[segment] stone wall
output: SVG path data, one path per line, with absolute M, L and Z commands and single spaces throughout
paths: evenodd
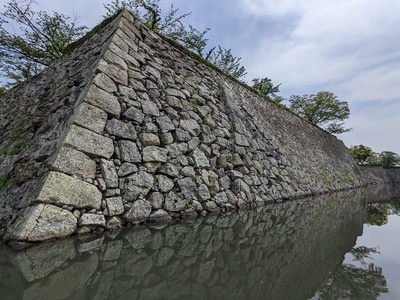
M 124 11 L 103 29 L 62 59 L 32 80 L 15 88 L 1 97 L 1 142 L 0 171 L 3 184 L 0 192 L 2 223 L 3 228 L 11 227 L 8 233 L 13 240 L 35 241 L 64 237 L 75 233 L 82 234 L 146 222 L 167 222 L 174 218 L 186 218 L 208 213 L 256 206 L 303 196 L 351 188 L 365 184 L 359 170 L 341 141 L 273 103 L 267 101 L 215 70 L 201 63 L 136 21 L 129 12 Z

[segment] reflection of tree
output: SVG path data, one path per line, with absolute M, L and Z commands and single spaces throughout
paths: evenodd
M 388 203 L 371 203 L 367 205 L 367 210 L 366 219 L 365 223 L 371 225 L 381 226 L 385 224 L 387 224 L 388 218 L 387 220 L 388 212 L 389 208 L 390 210 L 390 204 Z
M 360 268 L 350 264 L 342 264 L 332 272 L 318 290 L 319 299 L 361 299 L 359 300 L 376 299 L 382 293 L 386 293 L 388 292 L 386 280 L 382 273 L 382 269 L 371 264 L 370 263 L 367 268 Z
M 371 258 L 370 254 L 375 254 L 380 252 L 375 248 L 370 248 L 363 246 L 353 248 L 350 252 L 353 256 L 353 261 L 359 261 L 363 267 L 357 267 L 351 264 L 344 263 L 331 272 L 328 277 L 318 290 L 319 299 L 376 299 L 382 293 L 386 293 L 388 292 L 386 280 L 382 273 L 382 269 L 376 266 L 372 263 L 367 264 L 365 261 L 366 258 Z
M 386 202 L 374 203 L 370 203 L 367 205 L 366 224 L 380 226 L 387 224 L 388 220 L 388 215 L 394 215 L 392 214 L 400 215 L 400 203 L 399 199 L 393 199 L 393 200 Z
M 361 246 L 353 248 L 348 252 L 353 255 L 353 261 L 357 261 L 361 263 L 364 268 L 365 266 L 366 268 L 367 264 L 365 261 L 366 258 L 372 258 L 371 255 L 372 254 L 379 254 L 380 252 L 375 248 L 371 248 L 364 246 Z

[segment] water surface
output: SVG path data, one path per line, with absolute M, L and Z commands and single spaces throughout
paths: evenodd
M 8 247 L 0 247 L 0 299 L 270 299 L 400 299 L 399 247 L 396 239 L 400 232 L 399 201 L 393 195 L 393 189 L 385 188 L 374 191 L 348 192 L 280 203 L 269 206 L 231 213 L 227 215 L 211 215 L 169 225 L 163 228 L 143 226 L 106 234 L 42 243 L 18 250 Z

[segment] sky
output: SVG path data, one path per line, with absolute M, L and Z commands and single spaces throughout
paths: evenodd
M 345 123 L 346 128 L 353 128 L 352 132 L 337 135 L 348 147 L 362 144 L 368 146 L 375 152 L 392 151 L 400 154 L 400 20 L 399 16 L 400 1 L 396 0 L 160 0 L 159 4 L 163 11 L 168 11 L 172 2 L 179 13 L 192 12 L 184 21 L 200 30 L 211 28 L 207 35 L 209 48 L 219 45 L 227 49 L 231 49 L 234 56 L 241 58 L 241 63 L 247 70 L 245 81 L 250 84 L 253 78 L 270 78 L 275 85 L 280 84 L 280 96 L 288 98 L 292 95 L 317 94 L 320 90 L 333 92 L 339 100 L 349 102 L 350 116 Z M 78 15 L 80 25 L 86 25 L 91 28 L 100 22 L 106 11 L 103 4 L 112 2 L 107 0 L 36 0 L 39 10 L 62 12 L 67 15 Z

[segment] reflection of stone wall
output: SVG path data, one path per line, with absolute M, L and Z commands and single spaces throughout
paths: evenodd
M 23 207 L 9 232 L 13 240 L 37 241 L 68 236 L 74 233 L 82 234 L 132 224 L 183 217 L 193 217 L 200 213 L 224 211 L 274 202 L 301 196 L 349 188 L 363 184 L 357 167 L 341 141 L 273 103 L 265 100 L 211 68 L 200 63 L 167 42 L 133 19 L 132 15 L 125 11 L 73 52 L 31 81 L 14 89 L 1 100 L 5 104 L 0 113 L 7 116 L 0 124 L 1 139 L 0 174 L 11 186 L 0 191 L 2 227 L 8 226 L 7 221 L 15 216 L 19 208 Z M 20 152 L 14 153 L 17 131 L 27 135 Z
M 179 299 L 307 299 L 313 295 L 320 284 L 331 270 L 342 261 L 344 255 L 355 243 L 357 236 L 361 234 L 364 205 L 363 196 L 349 193 L 281 203 L 246 211 L 233 212 L 227 215 L 213 215 L 171 225 L 162 229 L 139 227 L 122 231 L 120 235 L 110 232 L 105 235 L 85 237 L 75 241 L 71 239 L 45 243 L 16 252 L 8 252 L 8 256 L 21 273 L 16 272 L 2 257 L 1 276 L 12 274 L 12 278 L 0 278 L 0 295 L 15 294 L 25 299 L 42 299 L 50 293 L 53 299 L 73 298 L 77 299 Z
M 364 181 L 368 184 L 389 184 L 394 183 L 398 185 L 400 184 L 400 167 L 386 168 L 379 167 L 375 166 L 359 166 L 362 177 Z

